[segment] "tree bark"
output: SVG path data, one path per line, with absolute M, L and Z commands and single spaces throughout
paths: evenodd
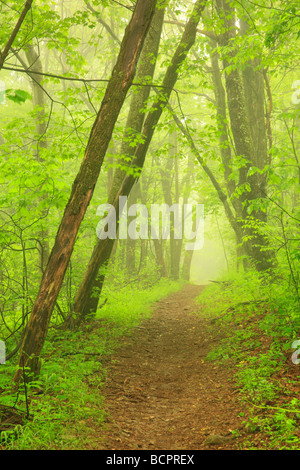
M 133 160 L 136 148 L 130 145 L 129 136 L 136 136 L 141 133 L 145 118 L 145 114 L 141 111 L 145 106 L 149 97 L 150 91 L 150 86 L 145 86 L 149 81 L 149 76 L 152 80 L 154 74 L 163 23 L 164 13 L 164 9 L 157 9 L 153 17 L 150 28 L 145 41 L 139 62 L 138 69 L 135 82 L 145 85 L 140 87 L 138 93 L 134 93 L 132 97 L 126 123 L 123 140 L 121 145 L 120 152 L 122 166 L 116 168 L 108 198 L 108 204 L 113 204 L 124 179 L 127 173 L 123 167 L 122 156 L 126 156 Z M 114 240 L 105 239 L 107 240 L 97 240 L 83 278 L 76 295 L 74 305 L 74 313 L 81 315 L 74 323 L 80 322 L 83 317 L 96 312 L 105 276 L 104 271 L 114 246 Z M 95 256 L 99 265 L 98 272 L 94 262 Z M 130 161 L 127 166 L 130 168 Z M 68 321 L 72 318 L 71 314 Z
M 37 123 L 36 128 L 37 140 L 35 158 L 40 162 L 45 161 L 40 152 L 41 149 L 47 149 L 48 143 L 46 138 L 47 122 L 45 108 L 45 95 L 42 85 L 42 78 L 43 66 L 40 57 L 31 44 L 25 47 L 25 52 L 28 64 L 28 69 L 41 74 L 32 74 L 28 73 L 31 78 L 31 83 L 33 92 L 32 101 L 34 110 L 36 114 L 36 119 Z M 39 255 L 39 266 L 41 274 L 44 273 L 49 257 L 49 247 L 48 232 L 47 228 L 42 228 L 38 235 L 40 243 L 38 247 Z
M 144 141 L 137 146 L 134 159 L 131 165 L 137 168 L 142 169 L 148 149 L 154 133 L 155 127 L 159 120 L 164 108 L 165 108 L 178 77 L 180 67 L 184 61 L 190 49 L 193 45 L 195 41 L 197 28 L 206 0 L 198 0 L 195 4 L 192 14 L 185 28 L 180 42 L 175 52 L 168 68 L 160 91 L 157 100 L 152 106 L 145 121 L 142 133 Z M 87 312 L 86 307 L 92 295 L 93 286 L 99 270 L 108 260 L 114 240 L 107 238 L 104 240 L 99 240 L 95 246 L 83 279 L 75 299 L 74 310 L 75 314 L 84 316 Z M 116 212 L 117 222 L 119 218 L 119 196 L 128 196 L 137 177 L 132 174 L 128 174 L 124 179 L 122 185 L 115 198 L 114 205 Z M 98 290 L 98 304 L 100 292 Z M 96 306 L 94 305 L 94 313 Z
M 169 157 L 164 169 L 162 164 L 160 168 L 161 177 L 161 181 L 165 203 L 170 207 L 174 204 L 179 204 L 179 184 L 177 148 L 177 140 L 176 131 L 174 131 L 169 135 L 170 142 Z M 178 280 L 180 276 L 180 266 L 182 243 L 182 239 L 176 239 L 175 234 L 175 220 L 174 213 L 173 210 L 170 214 L 170 277 L 175 280 Z M 175 192 L 174 190 L 175 198 L 172 197 L 172 193 L 173 174 L 174 174 Z
M 32 44 L 26 46 L 24 51 L 27 59 L 27 64 L 26 62 L 17 51 L 14 51 L 15 55 L 26 71 L 31 79 L 32 93 L 32 102 L 36 117 L 36 146 L 35 157 L 38 162 L 44 162 L 44 158 L 41 157 L 40 153 L 40 149 L 47 149 L 48 145 L 46 137 L 47 126 L 45 97 L 45 93 L 42 84 L 43 67 L 40 57 L 35 50 Z M 47 228 L 43 228 L 37 235 L 39 242 L 37 247 L 39 254 L 39 268 L 41 275 L 43 274 L 49 258 L 49 249 L 48 232 Z M 30 69 L 34 73 L 30 73 Z
M 182 266 L 182 271 L 181 275 L 184 280 L 189 281 L 190 281 L 190 273 L 193 255 L 194 251 L 192 250 L 186 250 L 184 254 L 184 256 Z
M 1 70 L 9 52 L 21 27 L 24 20 L 27 14 L 30 9 L 33 2 L 33 0 L 27 0 L 14 29 L 11 34 L 11 35 L 4 48 L 0 56 L 0 70 Z
M 228 52 L 223 55 L 224 70 L 231 66 L 230 72 L 225 70 L 225 82 L 231 129 L 234 141 L 236 156 L 240 159 L 239 166 L 239 179 L 236 186 L 241 188 L 237 199 L 241 209 L 236 218 L 238 239 L 243 240 L 243 246 L 247 255 L 258 271 L 265 271 L 270 269 L 274 266 L 275 255 L 268 245 L 268 241 L 260 231 L 260 222 L 266 222 L 266 214 L 259 208 L 248 213 L 252 203 L 259 198 L 264 198 L 266 182 L 264 178 L 256 172 L 249 174 L 250 167 L 264 168 L 267 150 L 266 137 L 266 130 L 264 114 L 264 104 L 262 83 L 263 75 L 259 75 L 259 71 L 254 69 L 255 63 L 247 63 L 243 77 L 239 69 L 235 66 L 236 48 L 232 45 L 236 35 L 235 11 L 228 0 L 218 0 L 218 8 L 220 16 L 224 23 L 224 32 L 219 38 L 220 45 L 228 48 Z M 258 97 L 253 96 L 257 91 Z
M 110 79 L 98 114 L 91 131 L 83 161 L 74 182 L 69 200 L 64 212 L 41 284 L 27 326 L 19 358 L 19 368 L 14 377 L 14 383 L 17 388 L 21 374 L 21 369 L 24 365 L 29 368 L 29 373 L 34 376 L 39 372 L 40 364 L 39 357 L 43 347 L 53 309 L 63 281 L 80 225 L 93 194 L 103 161 L 115 124 L 129 88 L 132 83 L 135 73 L 136 64 L 156 6 L 156 0 L 137 0 L 132 17 L 125 31 L 118 58 Z
M 123 181 L 127 174 L 126 167 L 130 168 L 130 165 L 134 157 L 136 146 L 132 146 L 132 140 L 139 137 L 142 130 L 145 119 L 145 114 L 142 110 L 146 107 L 151 88 L 150 84 L 153 80 L 163 24 L 165 10 L 160 8 L 156 10 L 140 56 L 135 82 L 140 85 L 137 91 L 133 88 L 133 95 L 131 99 L 129 112 L 127 117 L 125 129 L 123 138 L 119 153 L 119 160 L 120 166 L 116 168 L 111 189 L 108 200 L 109 205 L 113 203 Z M 123 160 L 126 155 L 126 161 Z

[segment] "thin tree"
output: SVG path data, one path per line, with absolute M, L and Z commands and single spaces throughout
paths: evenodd
M 31 376 L 39 373 L 40 365 L 39 359 L 47 333 L 50 320 L 65 274 L 73 249 L 78 230 L 93 194 L 107 148 L 118 116 L 134 77 L 137 62 L 156 7 L 156 0 L 137 0 L 131 19 L 127 27 L 121 44 L 120 51 L 97 116 L 90 134 L 82 164 L 73 184 L 71 194 L 63 215 L 56 237 L 27 326 L 18 361 L 19 367 L 14 377 L 15 386 L 18 385 L 23 367 L 27 367 Z

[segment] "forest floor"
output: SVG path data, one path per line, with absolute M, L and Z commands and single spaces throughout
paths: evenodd
M 217 321 L 218 303 L 223 297 L 210 298 L 210 304 L 216 307 L 215 315 L 207 309 L 201 293 L 206 287 L 188 284 L 152 305 L 151 310 L 147 311 L 147 296 L 129 298 L 129 304 L 122 307 L 122 313 L 136 318 L 138 312 L 143 315 L 143 321 L 133 322 L 129 317 L 128 328 L 118 330 L 118 324 L 103 311 L 103 317 L 87 323 L 80 332 L 54 332 L 45 354 L 43 389 L 30 389 L 29 419 L 25 419 L 25 397 L 21 392 L 12 397 L 14 405 L 10 407 L 0 389 L 3 404 L 0 403 L 0 449 L 37 449 L 136 450 L 164 451 L 169 450 L 209 450 L 298 449 L 300 435 L 298 405 L 300 397 L 298 369 L 288 357 L 278 368 L 266 353 L 270 348 L 270 338 L 258 327 L 257 318 L 265 316 L 268 311 L 261 307 L 252 314 L 243 310 L 242 315 L 234 314 L 234 321 Z M 251 374 L 246 393 L 238 379 L 239 367 L 256 364 L 253 360 L 258 353 L 262 355 L 262 367 L 250 370 Z M 248 399 L 249 387 L 261 395 L 257 406 Z M 250 335 L 250 343 L 246 343 L 245 334 L 251 326 L 257 342 Z M 238 333 L 240 344 L 230 343 L 230 334 Z M 228 359 L 227 348 L 234 349 L 233 360 Z M 112 311 L 119 318 L 119 309 Z
M 151 317 L 144 321 L 128 336 L 122 338 L 120 348 L 112 355 L 106 381 L 102 391 L 105 398 L 107 418 L 104 428 L 99 429 L 98 442 L 95 435 L 89 448 L 111 450 L 171 450 L 238 449 L 242 448 L 243 422 L 246 417 L 244 407 L 235 388 L 232 371 L 215 362 L 209 362 L 205 360 L 207 353 L 218 341 L 218 328 L 211 329 L 210 320 L 196 313 L 199 309 L 194 300 L 201 292 L 204 286 L 186 285 L 183 289 L 156 303 Z

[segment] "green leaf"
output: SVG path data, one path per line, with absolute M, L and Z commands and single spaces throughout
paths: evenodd
M 7 90 L 6 91 L 6 97 L 12 101 L 20 105 L 25 102 L 26 102 L 27 99 L 32 99 L 31 95 L 27 92 L 24 90 L 19 89 L 13 90 L 14 89 L 9 89 Z

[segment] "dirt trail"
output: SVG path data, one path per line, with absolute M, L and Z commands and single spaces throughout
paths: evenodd
M 231 431 L 240 428 L 243 418 L 238 416 L 243 410 L 237 399 L 230 373 L 219 365 L 204 360 L 215 338 L 208 335 L 207 326 L 209 321 L 193 314 L 197 309 L 194 300 L 204 287 L 188 285 L 182 290 L 157 303 L 152 316 L 138 327 L 132 335 L 123 339 L 122 344 L 113 357 L 103 392 L 105 397 L 108 420 L 106 427 L 100 438 L 99 449 L 120 450 L 155 450 L 238 449 L 238 441 L 232 437 Z

